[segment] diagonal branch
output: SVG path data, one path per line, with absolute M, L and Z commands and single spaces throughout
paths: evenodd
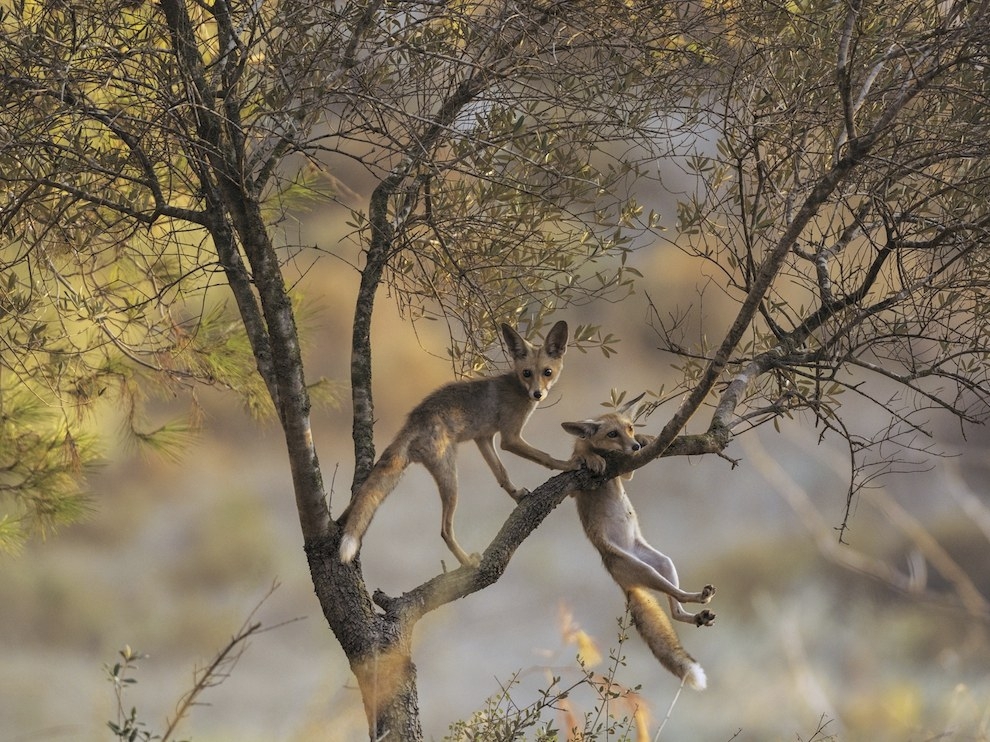
M 717 383 L 757 312 L 765 296 L 801 234 L 838 185 L 866 160 L 871 146 L 876 141 L 876 136 L 855 141 L 846 155 L 820 179 L 773 250 L 766 258 L 754 278 L 750 289 L 725 337 L 704 371 L 701 378 L 654 441 L 646 446 L 641 455 L 649 460 L 660 456 L 699 408 Z

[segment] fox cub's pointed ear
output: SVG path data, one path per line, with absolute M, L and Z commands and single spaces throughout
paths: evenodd
M 503 322 L 500 326 L 502 335 L 510 355 L 514 359 L 520 359 L 524 358 L 532 352 L 532 346 L 515 330 Z
M 563 355 L 566 351 L 569 330 L 566 321 L 558 321 L 552 328 L 546 337 L 544 344 L 544 348 L 546 352 L 550 357 L 557 358 Z
M 577 422 L 565 422 L 561 424 L 562 428 L 569 433 L 580 438 L 588 438 L 594 435 L 599 430 L 599 424 L 593 420 L 586 420 Z

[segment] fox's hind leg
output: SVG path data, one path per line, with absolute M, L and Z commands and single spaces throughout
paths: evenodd
M 459 545 L 454 534 L 453 519 L 457 504 L 458 493 L 456 463 L 456 447 L 451 445 L 447 447 L 438 458 L 422 461 L 438 485 L 441 502 L 441 536 L 450 550 L 462 565 L 476 567 L 480 562 L 480 556 L 476 554 L 469 555 Z
M 671 585 L 679 589 L 679 581 L 675 565 L 669 557 L 655 549 L 642 539 L 638 539 L 634 545 L 634 554 L 658 573 Z M 670 591 L 664 590 L 668 595 L 672 619 L 698 626 L 711 626 L 717 614 L 707 609 L 694 613 L 688 612 Z M 696 595 L 698 599 L 692 602 L 708 603 L 715 594 L 715 588 L 711 585 L 706 585 L 701 592 Z
M 512 482 L 494 446 L 493 436 L 485 436 L 474 439 L 484 459 L 495 476 L 498 483 L 516 502 L 530 493 L 526 488 L 516 488 Z

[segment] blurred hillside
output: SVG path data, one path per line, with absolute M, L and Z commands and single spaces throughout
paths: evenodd
M 126 699 L 155 732 L 191 683 L 192 670 L 225 643 L 276 579 L 282 585 L 257 615 L 268 626 L 298 620 L 256 637 L 229 679 L 207 693 L 180 735 L 195 740 L 351 740 L 365 738 L 363 714 L 346 662 L 325 625 L 310 585 L 280 436 L 272 423 L 258 425 L 221 392 L 200 393 L 207 415 L 204 431 L 179 464 L 140 459 L 128 451 L 109 451 L 107 466 L 92 480 L 96 509 L 89 520 L 14 557 L 0 557 L 0 742 L 107 740 L 115 712 L 112 688 L 102 668 L 125 643 L 145 654 Z M 663 733 L 664 740 L 809 740 L 819 728 L 841 740 L 990 740 L 990 661 L 986 622 L 969 617 L 952 599 L 938 602 L 896 592 L 876 580 L 842 569 L 824 557 L 803 520 L 772 485 L 744 447 L 734 443 L 727 453 L 735 459 L 663 460 L 639 472 L 628 488 L 648 539 L 676 560 L 684 586 L 717 585 L 715 628 L 679 628 L 684 643 L 708 671 L 710 690 L 681 695 Z M 552 672 L 573 680 L 575 647 L 562 642 L 561 615 L 568 613 L 604 650 L 614 645 L 623 601 L 580 529 L 572 504 L 566 501 L 522 547 L 499 584 L 425 618 L 416 639 L 421 703 L 428 738 L 442 739 L 449 722 L 467 716 L 522 669 L 516 702 L 525 705 Z M 673 374 L 646 326 L 647 292 L 661 308 L 693 307 L 712 336 L 720 333 L 724 318 L 714 297 L 698 300 L 696 268 L 667 247 L 639 255 L 644 290 L 623 303 L 582 308 L 563 317 L 575 324 L 594 321 L 622 337 L 615 357 L 569 351 L 563 379 L 526 427 L 526 438 L 565 458 L 571 445 L 559 422 L 597 415 L 612 386 L 637 392 L 670 384 Z M 946 419 L 940 446 L 961 458 L 933 461 L 931 471 L 884 480 L 883 492 L 866 492 L 857 503 L 846 549 L 886 560 L 904 570 L 924 564 L 910 529 L 891 521 L 891 501 L 920 521 L 984 596 L 990 596 L 989 533 L 980 528 L 990 506 L 985 431 L 965 442 Z M 427 474 L 414 466 L 383 507 L 364 541 L 363 560 L 369 586 L 396 594 L 434 575 L 450 558 L 439 536 L 439 501 Z M 451 375 L 443 354 L 444 328 L 421 324 L 414 335 L 383 296 L 378 307 L 375 358 L 378 446 L 385 445 L 412 404 Z M 310 374 L 346 381 L 355 271 L 326 257 L 306 277 L 301 289 L 316 309 L 308 322 Z M 817 447 L 818 431 L 798 420 L 761 433 L 762 447 L 808 497 L 830 528 L 841 523 L 846 484 L 833 462 L 842 453 L 837 441 Z M 473 446 L 464 446 L 458 458 L 462 497 L 456 520 L 458 537 L 468 550 L 482 550 L 512 507 Z M 351 472 L 349 408 L 318 410 L 315 436 L 336 516 L 347 500 Z M 623 647 L 627 662 L 618 680 L 640 690 L 656 719 L 662 719 L 678 687 L 633 635 Z M 300 239 L 326 246 L 336 242 L 337 214 L 307 223 Z M 514 480 L 533 487 L 548 475 L 537 466 L 506 455 Z M 952 578 L 928 565 L 926 586 L 947 592 Z M 181 410 L 162 406 L 163 419 Z M 662 426 L 664 409 L 648 425 Z

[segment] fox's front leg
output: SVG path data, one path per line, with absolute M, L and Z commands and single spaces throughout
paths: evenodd
M 570 462 L 570 469 L 578 469 L 583 466 L 587 468 L 592 472 L 599 475 L 605 471 L 607 464 L 605 458 L 590 450 L 585 450 L 580 453 L 576 451 Z M 639 447 L 643 447 L 653 440 L 655 436 L 641 435 L 636 435 L 635 438 Z M 633 478 L 634 472 L 629 472 L 621 477 L 627 481 Z
M 607 464 L 606 460 L 601 456 L 592 452 L 586 452 L 584 453 L 575 453 L 570 462 L 573 469 L 579 469 L 583 466 L 596 474 L 600 474 L 604 472 Z
M 508 474 L 494 446 L 494 436 L 475 438 L 475 442 L 494 475 L 498 483 L 516 502 L 530 493 L 526 488 L 516 488 L 509 478 Z
M 542 465 L 552 470 L 567 471 L 577 468 L 571 460 L 562 460 L 554 458 L 549 454 L 534 447 L 522 438 L 521 432 L 502 431 L 500 445 L 502 449 Z

